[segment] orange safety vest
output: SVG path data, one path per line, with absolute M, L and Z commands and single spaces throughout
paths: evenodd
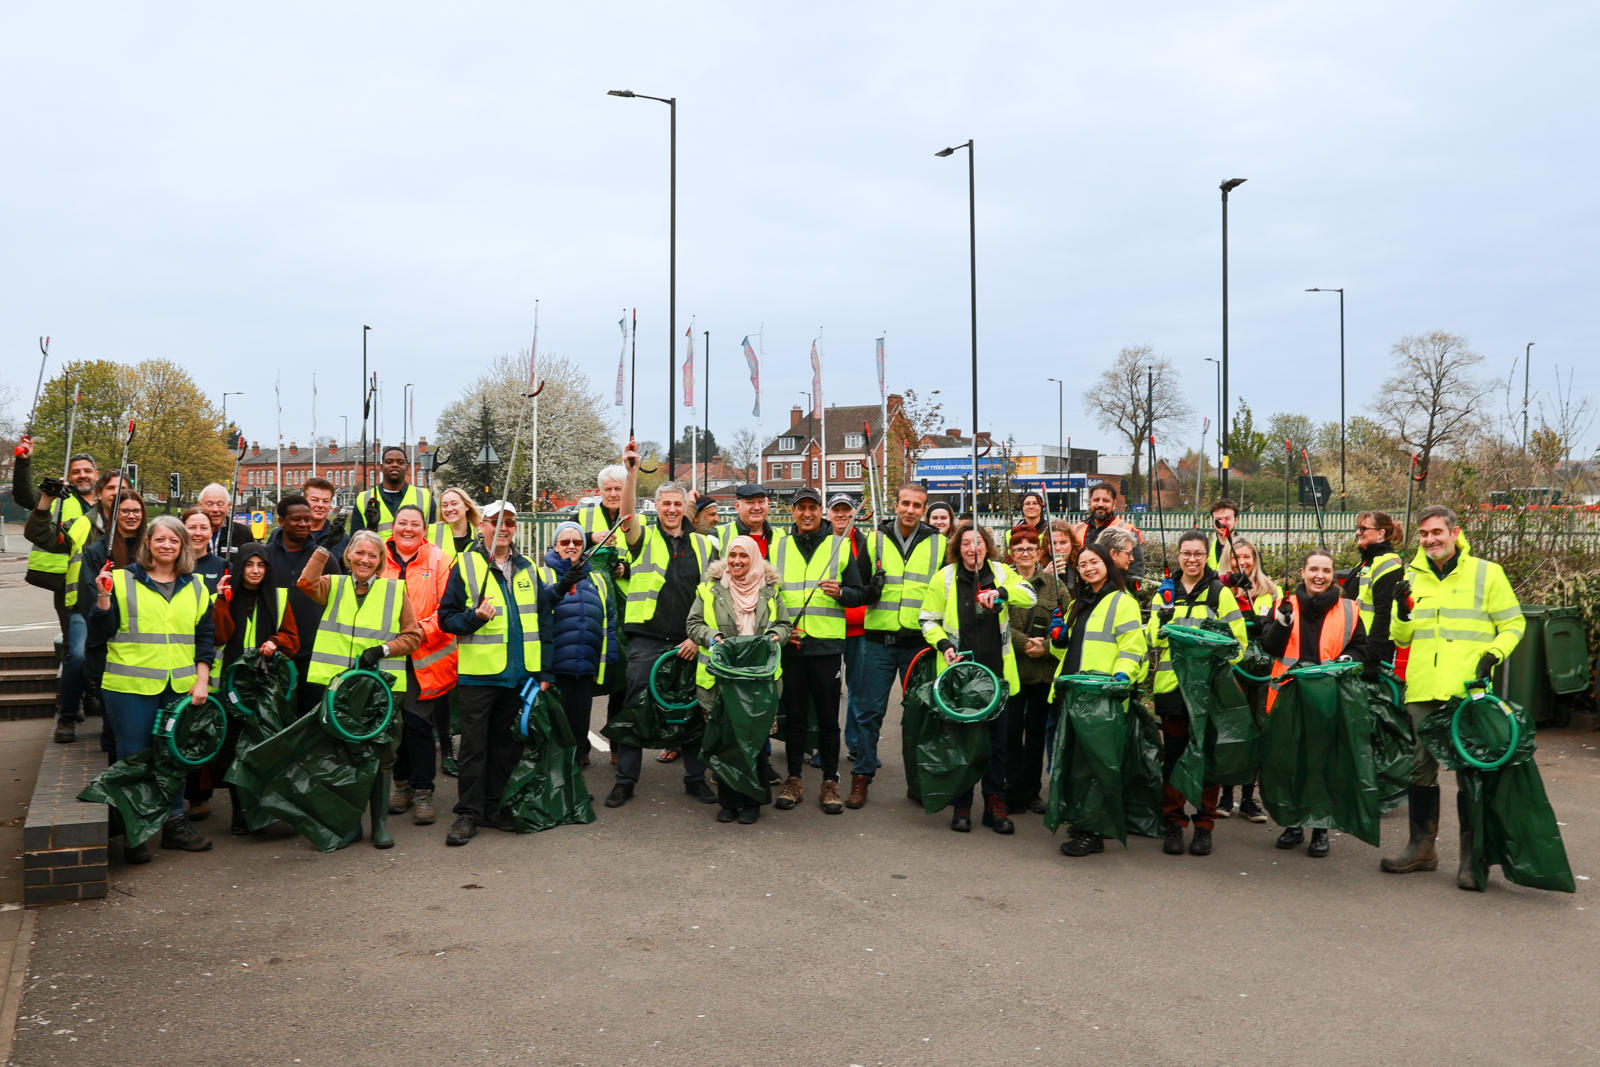
M 1324 617 L 1318 643 L 1319 662 L 1331 662 L 1343 654 L 1353 638 L 1360 613 L 1358 602 L 1352 599 L 1340 598 L 1336 603 L 1338 611 L 1330 610 Z M 1289 638 L 1282 657 L 1274 659 L 1270 673 L 1271 680 L 1266 699 L 1266 713 L 1271 712 L 1283 676 L 1299 662 L 1302 612 L 1297 610 L 1294 615 Z
M 438 545 L 423 541 L 414 559 L 407 565 L 404 585 L 406 594 L 423 635 L 422 643 L 409 657 L 422 699 L 433 699 L 443 695 L 456 685 L 458 673 L 458 651 L 455 636 L 440 630 L 437 617 L 438 606 L 451 575 L 451 564 Z M 388 550 L 386 542 L 381 577 L 399 580 L 400 568 Z

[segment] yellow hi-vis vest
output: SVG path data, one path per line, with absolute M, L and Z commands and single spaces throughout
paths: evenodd
M 1359 573 L 1359 584 L 1356 597 L 1362 623 L 1368 632 L 1372 630 L 1376 611 L 1373 589 L 1377 582 L 1391 573 L 1402 571 L 1405 566 L 1397 553 L 1389 552 L 1375 557 L 1370 565 L 1363 567 Z
M 779 573 L 781 595 L 799 629 L 818 639 L 843 639 L 846 635 L 845 610 L 835 598 L 819 590 L 817 585 L 824 580 L 841 581 L 849 560 L 848 555 L 841 552 L 845 537 L 830 534 L 826 542 L 820 543 L 808 562 L 789 534 L 777 540 L 771 552 L 771 561 Z
M 65 529 L 70 548 L 65 573 L 64 605 L 69 609 L 74 608 L 78 600 L 84 551 L 93 534 L 93 525 L 89 514 L 83 513 Z
M 1465 682 L 1476 677 L 1478 661 L 1485 652 L 1493 652 L 1503 664 L 1518 645 L 1525 630 L 1525 620 L 1517 598 L 1501 566 L 1472 555 L 1465 535 L 1457 539 L 1460 557 L 1451 572 L 1442 579 L 1435 575 L 1424 550 L 1419 548 L 1406 571 L 1415 603 L 1410 620 L 1393 619 L 1390 635 L 1396 646 L 1411 648 L 1406 669 L 1406 701 L 1413 702 L 1455 699 L 1465 694 Z
M 960 648 L 959 612 L 956 601 L 957 564 L 949 564 L 937 573 L 927 586 L 927 595 L 919 614 L 922 633 L 928 644 L 933 647 L 937 667 L 936 674 L 942 674 L 948 666 L 937 649 L 941 640 L 947 639 Z M 1024 608 L 1037 604 L 1037 593 L 1032 584 L 1005 564 L 990 560 L 984 564 L 991 570 L 995 589 L 1005 592 L 1006 602 L 990 620 L 979 625 L 998 625 L 1000 631 L 1004 680 L 1013 695 L 1019 690 L 1020 684 L 1010 626 L 1009 609 L 1012 604 Z
M 715 534 L 721 554 L 725 555 L 729 544 L 734 537 L 741 536 L 737 518 L 718 525 L 715 529 Z M 767 539 L 767 561 L 774 561 L 778 543 L 789 535 L 783 530 L 773 527 L 768 521 L 767 526 L 772 535 Z
M 69 567 L 70 552 L 53 552 L 35 547 L 30 550 L 26 565 L 28 571 L 50 574 L 65 574 Z M 74 492 L 57 500 L 54 506 L 56 524 L 69 531 L 80 517 L 87 517 L 88 513 L 80 498 Z M 67 595 L 73 595 L 72 584 L 69 579 Z M 85 543 L 90 538 L 84 537 Z M 68 601 L 69 608 L 73 601 Z
M 721 628 L 715 613 L 714 592 L 717 583 L 709 580 L 699 584 L 697 594 L 703 606 L 704 617 L 711 633 L 717 633 Z M 696 683 L 699 688 L 708 689 L 714 688 L 716 681 L 706 666 L 709 650 L 708 646 L 701 646 L 697 661 L 696 674 Z M 777 616 L 778 590 L 763 582 L 761 597 L 766 606 L 769 625 Z M 774 679 L 781 679 L 782 674 L 781 665 L 774 675 Z
M 250 611 L 245 621 L 242 640 L 242 650 L 247 651 L 258 649 L 260 645 L 273 636 L 278 630 L 262 635 L 258 635 L 256 621 L 257 615 L 256 611 Z M 281 630 L 283 617 L 286 610 L 288 592 L 287 588 L 276 588 L 277 625 Z M 222 658 L 222 652 L 219 644 L 218 659 Z M 257 595 L 267 591 L 258 589 Z
M 664 586 L 670 555 L 666 539 L 657 525 L 651 524 L 645 528 L 636 556 L 633 561 L 625 599 L 624 624 L 637 624 L 647 623 L 654 617 L 658 595 Z M 690 540 L 701 574 L 716 555 L 716 551 L 709 537 L 698 533 L 689 533 Z M 686 519 L 684 529 L 690 528 Z
M 375 489 L 363 491 L 358 495 L 355 506 L 355 511 L 365 522 L 365 511 L 367 500 L 372 497 L 377 500 L 379 512 L 379 523 L 376 530 L 386 541 L 390 536 L 392 531 L 393 517 L 381 493 Z M 399 506 L 414 505 L 420 507 L 425 523 L 430 515 L 432 499 L 430 491 L 408 483 Z
M 1148 672 L 1147 654 L 1148 642 L 1138 603 L 1133 595 L 1120 591 L 1113 591 L 1098 601 L 1091 611 L 1085 624 L 1080 663 L 1076 673 L 1125 674 L 1136 687 Z M 1055 686 L 1052 680 L 1051 701 L 1055 699 Z M 1053 650 L 1064 657 L 1066 650 Z
M 1205 619 L 1218 619 L 1227 624 L 1239 647 L 1238 654 L 1229 662 L 1236 663 L 1242 658 L 1248 639 L 1243 616 L 1232 592 L 1213 577 L 1212 588 L 1200 587 L 1198 600 L 1184 599 L 1182 577 L 1175 577 L 1179 598 L 1174 601 L 1172 623 L 1182 625 L 1197 625 Z M 1159 603 L 1153 603 L 1147 630 L 1148 642 L 1158 653 L 1156 670 L 1152 684 L 1152 693 L 1164 693 L 1177 689 L 1178 685 L 1170 658 L 1168 641 L 1161 632 L 1162 623 L 1156 611 Z
M 943 564 L 946 548 L 946 536 L 936 532 L 915 546 L 909 560 L 903 558 L 896 540 L 878 528 L 867 539 L 869 555 L 875 568 L 882 567 L 885 577 L 879 600 L 868 607 L 864 622 L 865 629 L 892 633 L 902 629 L 921 630 L 921 613 L 930 580 Z
M 448 522 L 440 521 L 428 526 L 426 530 L 426 539 L 440 549 L 447 564 L 453 563 L 458 555 L 455 545 L 453 528 Z
M 494 677 L 502 673 L 508 664 L 507 644 L 509 629 L 507 618 L 508 608 L 499 583 L 487 569 L 493 566 L 479 551 L 469 550 L 460 556 L 455 565 L 461 575 L 467 594 L 467 608 L 475 608 L 485 595 L 496 609 L 496 614 L 474 633 L 458 635 L 458 676 Z M 533 674 L 542 670 L 538 601 L 540 582 L 554 583 L 554 576 L 544 568 L 529 563 L 515 571 L 509 583 L 522 634 L 523 665 L 526 673 Z
M 327 685 L 339 673 L 356 666 L 361 652 L 374 645 L 392 641 L 399 636 L 405 594 L 404 581 L 374 577 L 363 600 L 356 596 L 354 577 L 347 575 L 332 576 L 328 600 L 316 633 L 306 677 L 308 683 Z M 406 689 L 405 657 L 396 656 L 383 659 L 378 668 L 396 676 L 392 691 L 399 693 Z
M 114 692 L 148 696 L 160 694 L 169 687 L 180 694 L 193 686 L 196 676 L 195 628 L 210 609 L 210 598 L 200 577 L 196 574 L 174 591 L 171 601 L 141 583 L 126 568 L 113 571 L 114 585 L 119 591 L 118 601 L 119 627 L 108 643 L 103 687 Z

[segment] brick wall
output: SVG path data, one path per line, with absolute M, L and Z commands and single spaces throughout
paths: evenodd
M 106 757 L 92 737 L 68 745 L 46 744 L 23 832 L 24 903 L 30 907 L 67 900 L 83 900 L 104 897 L 107 891 L 108 807 L 79 801 L 76 796 L 106 765 Z

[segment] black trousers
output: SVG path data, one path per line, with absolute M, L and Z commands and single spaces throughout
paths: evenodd
M 988 729 L 992 748 L 991 757 L 984 771 L 979 786 L 985 800 L 992 796 L 997 796 L 1004 800 L 1006 793 L 1007 748 L 1006 741 L 1009 729 L 1009 701 L 1008 706 L 996 717 L 973 728 Z M 972 792 L 970 788 L 965 795 L 952 798 L 952 808 L 970 808 L 972 804 Z
M 589 755 L 592 747 L 589 737 L 589 728 L 596 680 L 592 675 L 580 676 L 556 675 L 554 681 L 561 694 L 561 700 L 568 724 L 576 742 L 576 754 L 581 759 Z
M 1010 698 L 1005 713 L 1006 724 L 1006 804 L 1009 810 L 1020 811 L 1041 798 L 1041 778 L 1044 764 L 1046 724 L 1049 714 L 1049 682 L 1024 683 L 1015 695 Z
M 436 768 L 436 721 L 441 707 L 448 716 L 449 694 L 425 700 L 418 696 L 414 674 L 408 680 L 408 690 L 401 696 L 402 732 L 400 746 L 395 767 L 394 776 L 407 782 L 413 790 L 432 792 L 435 786 Z
M 520 744 L 513 731 L 514 721 L 520 709 L 520 700 L 516 689 L 510 687 L 458 685 L 458 704 L 462 730 L 458 756 L 458 801 L 453 810 L 456 815 L 469 815 L 479 822 L 489 821 L 498 810 L 501 794 L 519 756 Z
M 818 728 L 818 744 L 824 780 L 839 780 L 841 671 L 842 653 L 808 656 L 786 645 L 782 659 L 783 681 L 781 699 L 786 719 L 785 747 L 788 777 L 800 777 L 804 766 L 810 718 L 814 712 Z

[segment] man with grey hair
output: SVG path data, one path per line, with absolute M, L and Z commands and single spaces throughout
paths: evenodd
M 698 657 L 698 646 L 686 636 L 686 624 L 704 568 L 718 555 L 711 539 L 694 531 L 685 518 L 685 490 L 676 482 L 665 482 L 656 490 L 657 519 L 647 527 L 637 514 L 636 503 L 639 452 L 631 441 L 624 454 L 626 477 L 621 503 L 628 518 L 623 530 L 632 571 L 622 625 L 627 638 L 624 706 L 633 703 L 647 688 L 654 663 L 665 651 L 674 650 L 681 659 L 693 661 Z M 605 800 L 606 807 L 622 807 L 632 796 L 642 768 L 642 749 L 632 745 L 617 745 L 618 767 L 615 785 Z M 697 752 L 689 748 L 682 751 L 684 792 L 706 803 L 717 803 L 717 795 L 704 778 L 704 765 Z
M 207 485 L 201 490 L 197 500 L 197 505 L 210 521 L 212 529 L 210 550 L 221 557 L 226 544 L 236 549 L 256 539 L 247 526 L 233 521 L 229 513 L 231 499 L 228 490 L 220 484 L 215 482 Z M 227 522 L 232 522 L 231 543 L 227 535 Z
M 601 503 L 579 508 L 576 520 L 590 544 L 599 544 L 620 519 L 624 490 L 628 472 L 622 464 L 610 464 L 601 468 L 596 477 Z M 611 573 L 611 582 L 605 584 L 609 600 L 607 607 L 611 618 L 620 618 L 629 586 L 626 558 L 618 561 Z M 608 723 L 623 708 L 626 687 L 620 671 L 612 670 L 605 684 L 608 689 L 606 716 Z M 625 663 L 628 643 L 622 628 L 618 626 L 619 650 Z

